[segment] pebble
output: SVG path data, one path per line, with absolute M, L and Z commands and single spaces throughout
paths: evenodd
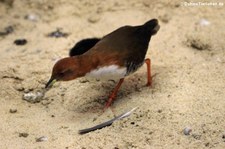
M 0 0 L 1 3 L 4 3 L 11 7 L 13 7 L 14 0 Z
M 225 139 L 225 134 L 223 134 L 222 137 L 222 139 Z
M 14 42 L 14 44 L 19 45 L 24 45 L 28 42 L 27 41 L 26 39 L 16 39 Z
M 24 17 L 26 20 L 27 20 L 35 22 L 38 21 L 39 17 L 35 14 L 29 14 Z
M 86 83 L 90 81 L 86 79 L 85 79 L 80 79 L 79 82 L 82 83 Z
M 129 123 L 133 125 L 136 123 L 134 122 Z
M 5 27 L 4 31 L 0 32 L 0 36 L 5 36 L 13 32 L 14 30 L 15 29 L 11 26 L 6 26 L 8 27 Z
M 189 127 L 186 127 L 183 131 L 184 134 L 186 135 L 190 135 L 190 134 L 192 131 L 193 130 Z
M 93 15 L 88 18 L 88 22 L 93 23 L 97 23 L 100 19 L 99 15 Z
M 61 29 L 58 28 L 57 30 L 52 32 L 47 35 L 49 37 L 56 37 L 54 38 L 66 37 L 70 34 L 66 33 L 63 33 L 61 30 Z
M 17 109 L 10 109 L 9 112 L 12 113 L 16 113 L 17 111 Z
M 48 140 L 49 139 L 45 136 L 43 136 L 38 138 L 37 137 L 36 142 L 43 142 Z
M 29 134 L 27 133 L 19 133 L 19 137 L 24 137 L 24 138 L 28 137 Z
M 203 26 L 207 26 L 211 24 L 208 20 L 204 19 L 201 19 L 199 22 L 200 25 Z
M 162 113 L 162 110 L 160 109 L 156 112 L 161 113 Z
M 40 102 L 44 96 L 44 93 L 42 92 L 38 92 L 34 93 L 30 92 L 31 93 L 25 93 L 23 96 L 23 100 L 25 100 L 32 103 Z
M 201 50 L 199 51 L 204 50 L 210 50 L 211 49 L 211 45 L 202 39 L 193 37 L 187 40 L 187 41 L 191 47 L 197 50 Z
M 164 23 L 168 23 L 171 19 L 170 15 L 166 14 L 163 15 L 158 18 Z

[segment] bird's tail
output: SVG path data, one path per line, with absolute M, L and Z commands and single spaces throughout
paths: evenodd
M 144 26 L 151 32 L 151 35 L 155 35 L 158 31 L 160 27 L 158 23 L 158 20 L 156 19 L 152 19 L 150 20 L 143 25 Z

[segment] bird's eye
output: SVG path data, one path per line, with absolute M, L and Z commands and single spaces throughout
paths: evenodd
M 60 72 L 59 74 L 60 76 L 64 76 L 64 72 Z
M 72 71 L 70 70 L 66 70 L 61 72 L 58 74 L 62 77 L 70 73 Z

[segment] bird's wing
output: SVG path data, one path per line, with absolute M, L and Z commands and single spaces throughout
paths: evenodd
M 86 38 L 88 39 L 83 39 L 76 43 L 72 49 L 70 49 L 69 56 L 72 56 L 81 55 L 89 50 L 94 46 L 95 46 L 96 43 L 102 39 L 99 38 Z

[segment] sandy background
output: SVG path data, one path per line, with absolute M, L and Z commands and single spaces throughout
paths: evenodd
M 83 149 L 96 148 L 106 148 L 113 149 L 134 148 L 141 149 L 152 148 L 156 149 L 161 148 L 188 148 L 192 149 L 207 148 L 225 148 L 225 34 L 225 6 L 186 6 L 180 1 L 163 2 L 146 0 L 109 0 L 105 1 L 75 0 L 17 0 L 0 0 L 0 32 L 4 33 L 0 35 L 0 102 L 0 148 L 17 148 L 21 149 L 34 148 L 79 148 Z M 70 48 L 79 40 L 90 37 L 100 37 L 124 25 L 139 25 L 153 18 L 159 18 L 161 28 L 157 35 L 152 38 L 147 56 L 152 59 L 152 68 L 153 74 L 157 74 L 153 79 L 153 84 L 152 88 L 145 87 L 146 79 L 146 66 L 142 67 L 139 71 L 126 79 L 119 92 L 117 99 L 110 108 L 101 115 L 101 112 L 108 95 L 117 82 L 111 81 L 87 80 L 83 78 L 68 82 L 56 83 L 52 89 L 47 93 L 43 101 L 33 104 L 21 99 L 24 93 L 37 90 L 44 87 L 50 76 L 52 67 L 57 59 L 67 56 Z M 110 119 L 135 107 L 139 107 L 131 116 L 120 121 L 115 122 L 112 126 L 83 135 L 78 135 L 78 130 L 95 125 Z M 60 27 L 61 31 L 70 34 L 65 38 L 51 38 L 45 36 Z M 24 38 L 28 41 L 26 45 L 18 46 L 14 44 L 14 40 Z M 183 129 L 189 126 L 192 130 L 191 134 L 187 136 L 183 134 Z M 36 142 L 36 138 L 44 136 L 49 140 L 42 142 Z M 5 29 L 9 26 L 13 27 L 13 32 L 5 35 Z M 225 0 L 218 0 L 222 2 L 225 4 Z M 18 111 L 13 113 L 13 109 Z

